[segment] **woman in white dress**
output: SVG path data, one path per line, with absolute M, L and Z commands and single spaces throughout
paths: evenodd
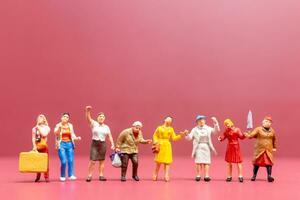
M 216 155 L 217 153 L 212 143 L 211 136 L 211 135 L 220 131 L 219 125 L 217 119 L 214 117 L 211 118 L 214 124 L 213 128 L 207 125 L 206 124 L 206 117 L 202 115 L 197 115 L 196 120 L 197 126 L 192 129 L 192 130 L 186 137 L 187 140 L 193 140 L 193 147 L 192 156 L 195 160 L 196 168 L 196 176 L 195 180 L 200 182 L 201 178 L 201 174 L 204 169 L 204 181 L 209 182 L 211 179 L 209 175 L 209 169 L 211 162 L 211 151 L 213 151 Z

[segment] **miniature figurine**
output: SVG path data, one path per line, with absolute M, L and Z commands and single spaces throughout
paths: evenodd
M 227 161 L 227 176 L 226 181 L 231 183 L 232 179 L 232 163 L 236 163 L 237 164 L 238 172 L 238 176 L 239 182 L 243 182 L 244 181 L 242 173 L 242 157 L 239 143 L 238 139 L 244 139 L 245 135 L 243 134 L 239 128 L 235 127 L 233 122 L 229 119 L 225 119 L 224 124 L 226 129 L 222 136 L 219 136 L 218 139 L 221 142 L 225 140 L 226 138 L 228 141 L 227 148 L 225 158 L 226 163 Z
M 211 118 L 213 122 L 214 126 L 213 128 L 207 125 L 206 124 L 206 117 L 202 115 L 197 115 L 196 120 L 197 126 L 192 129 L 192 130 L 186 137 L 187 140 L 193 140 L 193 147 L 192 156 L 195 160 L 196 166 L 196 174 L 195 181 L 200 181 L 201 179 L 201 173 L 205 170 L 204 181 L 209 182 L 211 179 L 209 175 L 209 169 L 211 162 L 211 151 L 213 151 L 216 155 L 217 153 L 212 143 L 211 136 L 211 135 L 220 131 L 219 125 L 217 119 L 214 117 Z
M 90 125 L 92 133 L 92 141 L 90 149 L 90 160 L 88 170 L 88 176 L 86 180 L 89 183 L 92 179 L 92 174 L 94 170 L 97 161 L 99 161 L 99 179 L 100 181 L 104 181 L 108 180 L 104 177 L 104 164 L 106 152 L 106 142 L 105 142 L 107 135 L 108 137 L 111 145 L 111 149 L 114 150 L 114 143 L 113 138 L 111 134 L 110 128 L 105 124 L 104 125 L 105 118 L 105 114 L 102 112 L 98 113 L 97 120 L 97 121 L 93 120 L 91 116 L 91 112 L 92 108 L 91 106 L 86 106 L 86 112 L 85 110 L 87 120 Z
M 268 182 L 272 182 L 275 180 L 272 176 L 272 167 L 274 163 L 273 156 L 273 152 L 277 151 L 276 150 L 276 137 L 274 129 L 273 130 L 272 125 L 273 121 L 271 116 L 267 116 L 263 119 L 262 124 L 262 126 L 256 128 L 251 132 L 244 134 L 248 138 L 256 138 L 255 147 L 254 145 L 253 170 L 253 175 L 251 179 L 251 181 L 255 181 L 259 167 L 266 167 L 267 171 L 267 178 Z
M 37 117 L 36 125 L 32 130 L 32 137 L 33 151 L 36 151 L 40 153 L 47 153 L 48 155 L 48 159 L 49 161 L 48 147 L 47 141 L 47 137 L 50 132 L 50 128 L 49 126 L 46 118 L 45 115 L 41 114 Z M 49 162 L 48 163 L 48 168 L 47 172 L 44 173 L 44 177 L 46 182 L 49 182 Z M 39 182 L 40 181 L 41 173 L 37 173 L 37 175 L 35 181 L 35 182 Z
M 167 116 L 164 120 L 164 124 L 162 125 L 157 128 L 153 135 L 153 140 L 154 144 L 158 144 L 160 149 L 155 151 L 155 162 L 156 164 L 153 176 L 153 181 L 157 181 L 157 178 L 161 164 L 165 165 L 164 166 L 164 179 L 167 183 L 170 180 L 169 175 L 170 164 L 173 162 L 172 155 L 172 146 L 170 140 L 175 141 L 179 140 L 185 136 L 188 132 L 187 130 L 184 131 L 177 135 L 174 131 L 172 124 L 173 118 L 169 116 Z
M 153 140 L 145 140 L 143 137 L 141 129 L 142 129 L 142 123 L 139 121 L 135 121 L 132 125 L 132 127 L 126 129 L 121 132 L 117 140 L 116 145 L 116 152 L 120 152 L 122 154 L 121 159 L 122 163 L 121 170 L 121 181 L 124 182 L 126 181 L 126 175 L 129 158 L 131 160 L 132 164 L 132 177 L 135 181 L 139 181 L 140 180 L 138 176 L 138 147 L 139 143 L 146 144 L 151 144 Z
M 74 129 L 72 124 L 70 122 L 69 124 L 70 114 L 68 113 L 63 113 L 61 118 L 61 122 L 56 125 L 54 131 L 55 136 L 56 134 L 56 147 L 58 150 L 58 154 L 61 162 L 60 179 L 62 182 L 66 180 L 66 176 L 65 174 L 66 168 L 67 163 L 68 165 L 68 174 L 69 180 L 75 180 L 77 179 L 75 175 L 74 174 L 74 154 L 75 140 L 81 140 L 81 137 L 75 135 Z

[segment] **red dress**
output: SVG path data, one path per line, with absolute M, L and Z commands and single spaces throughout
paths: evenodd
M 232 128 L 227 128 L 221 137 L 221 141 L 228 139 L 228 143 L 225 157 L 225 161 L 229 163 L 242 163 L 242 157 L 239 143 L 238 139 L 244 139 L 245 137 L 244 135 L 239 128 L 234 127 Z

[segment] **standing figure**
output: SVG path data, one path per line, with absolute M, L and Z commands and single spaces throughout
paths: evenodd
M 143 137 L 141 129 L 142 129 L 142 123 L 139 121 L 135 121 L 132 125 L 132 127 L 126 129 L 121 132 L 117 140 L 116 145 L 116 151 L 122 153 L 121 160 L 122 164 L 121 169 L 121 181 L 124 182 L 126 181 L 126 175 L 128 164 L 129 159 L 131 160 L 132 164 L 132 177 L 135 181 L 139 181 L 138 172 L 138 147 L 139 143 L 146 144 L 151 144 L 153 140 L 145 140 Z
M 56 137 L 56 147 L 58 150 L 58 154 L 61 162 L 60 175 L 60 181 L 63 181 L 62 182 L 66 180 L 66 166 L 68 163 L 68 176 L 70 180 L 75 180 L 77 179 L 75 175 L 74 174 L 74 154 L 75 140 L 81 140 L 81 137 L 77 137 L 74 132 L 73 125 L 69 122 L 70 114 L 68 113 L 63 113 L 61 118 L 61 122 L 59 123 L 55 126 L 54 133 Z
M 50 128 L 49 126 L 46 118 L 45 115 L 41 114 L 37 117 L 36 124 L 36 126 L 32 128 L 32 137 L 33 151 L 36 151 L 40 153 L 47 153 L 48 155 L 48 163 L 47 172 L 44 173 L 44 177 L 46 182 L 49 182 L 49 157 L 48 150 L 47 137 L 50 132 Z M 37 175 L 35 181 L 35 182 L 39 182 L 41 175 L 41 173 L 37 173 Z
M 111 145 L 111 149 L 114 150 L 114 143 L 113 138 L 111 134 L 110 128 L 105 124 L 104 125 L 105 118 L 105 114 L 101 112 L 99 114 L 98 112 L 97 121 L 93 120 L 91 116 L 91 111 L 92 107 L 90 106 L 86 106 L 86 117 L 91 128 L 92 134 L 92 141 L 90 149 L 90 160 L 88 170 L 88 176 L 86 180 L 89 183 L 92 179 L 92 174 L 94 170 L 97 161 L 99 161 L 99 180 L 102 181 L 106 181 L 106 179 L 104 176 L 104 164 L 106 152 L 106 137 L 108 136 Z
M 276 150 L 276 138 L 274 129 L 272 127 L 272 117 L 268 116 L 264 118 L 262 122 L 262 126 L 255 128 L 252 132 L 244 134 L 248 138 L 256 138 L 255 146 L 254 147 L 253 168 L 253 175 L 251 179 L 251 181 L 255 181 L 259 167 L 266 167 L 267 171 L 267 178 L 268 182 L 272 182 L 275 180 L 272 176 L 272 167 L 274 163 L 273 156 L 273 152 L 277 151 Z
M 214 117 L 210 118 L 212 119 L 214 124 L 214 128 L 210 127 L 211 126 L 206 125 L 206 117 L 202 115 L 197 115 L 196 120 L 197 126 L 192 129 L 192 130 L 186 137 L 187 140 L 193 140 L 193 145 L 192 156 L 195 160 L 196 168 L 196 174 L 195 181 L 200 181 L 201 179 L 201 174 L 204 170 L 204 181 L 209 182 L 211 179 L 209 175 L 209 169 L 211 162 L 211 151 L 213 151 L 216 155 L 217 153 L 212 143 L 211 136 L 213 134 L 220 131 L 219 125 L 217 119 Z
M 172 146 L 170 140 L 175 141 L 179 140 L 185 136 L 188 132 L 187 130 L 184 131 L 177 135 L 174 130 L 172 126 L 172 124 L 173 118 L 169 116 L 164 119 L 164 124 L 158 127 L 155 132 L 154 131 L 153 138 L 154 144 L 157 144 L 159 147 L 159 151 L 155 153 L 155 162 L 156 164 L 155 169 L 153 175 L 153 180 L 157 182 L 157 177 L 162 163 L 164 166 L 164 179 L 167 183 L 170 180 L 169 175 L 170 164 L 173 162 L 172 155 Z
M 227 161 L 227 176 L 226 181 L 231 183 L 232 179 L 232 163 L 236 163 L 237 164 L 238 172 L 238 176 L 239 182 L 243 182 L 242 167 L 242 157 L 239 143 L 238 139 L 244 139 L 245 135 L 243 134 L 239 128 L 235 127 L 233 122 L 229 119 L 225 119 L 224 124 L 226 129 L 222 136 L 219 136 L 218 139 L 221 142 L 225 140 L 226 138 L 228 141 L 227 148 L 225 158 L 226 163 Z

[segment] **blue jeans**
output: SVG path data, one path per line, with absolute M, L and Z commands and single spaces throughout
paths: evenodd
M 59 147 L 58 153 L 61 163 L 61 177 L 65 177 L 66 175 L 65 170 L 66 172 L 66 166 L 68 162 L 68 175 L 69 177 L 74 175 L 74 147 L 72 142 L 61 142 L 60 145 L 60 149 Z

